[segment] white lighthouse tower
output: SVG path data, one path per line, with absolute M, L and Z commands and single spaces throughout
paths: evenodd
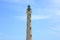
M 31 10 L 30 5 L 28 5 L 27 12 L 27 27 L 26 36 L 26 40 L 32 40 L 32 30 L 31 19 L 31 12 L 32 14 Z

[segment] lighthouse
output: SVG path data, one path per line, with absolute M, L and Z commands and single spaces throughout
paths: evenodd
M 31 13 L 32 13 L 30 5 L 28 5 L 27 10 L 27 27 L 26 36 L 26 40 L 32 40 L 32 30 L 31 19 Z

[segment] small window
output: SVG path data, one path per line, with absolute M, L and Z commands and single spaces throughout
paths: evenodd
M 31 14 L 30 15 L 31 17 Z
M 31 23 L 31 20 L 30 21 Z
M 30 29 L 31 31 L 31 26 Z

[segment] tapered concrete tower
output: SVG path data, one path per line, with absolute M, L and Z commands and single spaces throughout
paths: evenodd
M 26 36 L 26 40 L 32 40 L 32 31 L 31 20 L 31 10 L 30 5 L 28 5 L 27 12 L 27 29 Z

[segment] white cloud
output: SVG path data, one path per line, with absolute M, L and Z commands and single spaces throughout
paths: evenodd
M 47 16 L 37 15 L 32 15 L 32 20 L 39 20 L 43 19 L 47 19 L 51 16 Z M 26 20 L 26 16 L 17 16 L 15 17 L 21 20 Z
M 39 15 L 33 15 L 32 18 L 32 20 L 38 20 L 45 19 L 49 18 L 49 16 L 45 16 Z

